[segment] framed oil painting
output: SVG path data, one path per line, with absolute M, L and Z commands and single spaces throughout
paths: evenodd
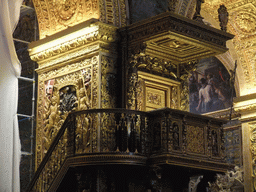
M 228 108 L 231 107 L 232 101 L 232 97 L 235 97 L 235 91 L 232 86 L 230 82 L 230 75 L 222 63 L 215 57 L 211 57 L 209 58 L 200 60 L 197 66 L 195 71 L 191 72 L 189 79 L 189 88 L 190 112 L 200 114 L 207 113 Z

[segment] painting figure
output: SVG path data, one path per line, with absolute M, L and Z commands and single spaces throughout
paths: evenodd
M 201 87 L 199 91 L 199 102 L 197 107 L 196 108 L 197 111 L 204 112 L 209 112 L 211 110 L 213 101 L 212 102 L 213 91 L 211 85 L 207 83 L 206 79 L 205 78 L 201 78 L 200 83 L 201 83 Z
M 229 73 L 218 59 L 213 57 L 200 61 L 195 71 L 191 72 L 188 83 L 189 85 L 190 112 L 199 114 L 212 112 L 215 111 L 225 109 L 230 107 L 232 103 L 231 98 L 231 94 L 232 87 L 230 84 L 232 73 Z

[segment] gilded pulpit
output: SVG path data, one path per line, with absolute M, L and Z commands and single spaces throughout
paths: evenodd
M 226 42 L 234 36 L 167 11 L 151 18 L 126 26 L 128 19 L 128 1 L 122 0 L 88 0 L 64 1 L 56 0 L 40 1 L 34 0 L 39 23 L 40 40 L 29 45 L 30 58 L 38 63 L 38 90 L 37 113 L 36 142 L 36 164 L 37 172 L 30 186 L 30 190 L 39 191 L 60 191 L 68 188 L 80 191 L 124 191 L 133 187 L 138 188 L 142 185 L 136 180 L 143 178 L 142 182 L 143 190 L 153 189 L 152 179 L 156 177 L 155 169 L 165 170 L 162 185 L 170 184 L 169 190 L 178 190 L 184 187 L 184 180 L 176 185 L 174 176 L 169 174 L 173 169 L 184 170 L 189 174 L 187 167 L 196 169 L 221 172 L 227 169 L 228 165 L 223 161 L 223 132 L 222 125 L 224 121 L 188 113 L 189 103 L 188 77 L 199 59 L 222 53 L 227 51 Z M 122 179 L 126 165 L 130 172 L 137 172 L 136 179 L 127 175 Z M 70 174 L 75 181 L 72 185 L 68 178 Z M 151 175 L 145 179 L 142 175 Z M 175 10 L 172 6 L 169 10 Z
M 117 72 L 117 56 L 116 43 L 118 39 L 116 27 L 92 19 L 83 22 L 73 27 L 68 28 L 54 34 L 50 33 L 48 37 L 43 35 L 48 31 L 41 32 L 41 40 L 31 43 L 29 49 L 31 58 L 39 64 L 37 70 L 38 76 L 37 128 L 36 149 L 36 167 L 40 164 L 52 141 L 65 120 L 69 112 L 73 111 L 102 108 L 116 108 L 116 103 L 115 84 Z

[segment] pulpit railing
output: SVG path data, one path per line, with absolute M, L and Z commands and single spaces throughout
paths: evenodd
M 68 158 L 99 154 L 104 156 L 104 154 L 113 155 L 117 154 L 122 155 L 138 155 L 149 159 L 166 154 L 178 156 L 182 158 L 186 155 L 191 158 L 207 159 L 209 161 L 223 162 L 224 142 L 222 125 L 224 121 L 199 115 L 192 114 L 187 112 L 164 108 L 165 109 L 156 110 L 149 112 L 145 112 L 123 109 L 95 109 L 82 111 L 78 111 L 70 113 L 53 141 L 30 184 L 27 191 L 39 191 L 41 192 L 48 191 L 65 162 Z
M 43 192 L 48 190 L 61 168 L 68 156 L 69 157 L 73 157 L 85 154 L 93 154 L 97 153 L 101 154 L 125 153 L 145 155 L 146 153 L 146 145 L 147 113 L 143 112 L 123 109 L 92 109 L 94 110 L 79 111 L 70 113 L 53 141 L 44 158 L 37 170 L 34 177 L 29 186 L 27 191 L 38 191 Z
M 151 154 L 156 155 L 165 153 L 179 155 L 187 155 L 190 157 L 196 156 L 202 159 L 214 160 L 218 160 L 223 161 L 224 157 L 224 139 L 222 123 L 223 124 L 227 122 L 224 120 L 216 119 L 200 115 L 198 115 L 182 111 L 165 108 L 165 109 L 156 110 L 149 113 L 150 115 L 149 120 L 150 124 L 152 133 L 150 134 L 152 143 L 151 148 Z

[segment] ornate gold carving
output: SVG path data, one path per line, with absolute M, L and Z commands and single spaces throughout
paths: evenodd
M 250 142 L 251 140 L 250 148 L 252 156 L 252 167 L 253 165 L 252 170 L 253 168 L 252 174 L 253 182 L 254 190 L 256 187 L 256 177 L 255 173 L 256 169 L 256 125 L 255 123 L 251 123 L 249 124 L 250 128 Z
M 40 38 L 42 39 L 48 35 L 48 36 L 67 28 L 67 26 L 73 26 L 84 21 L 94 18 L 98 19 L 99 15 L 98 0 L 87 0 L 89 1 L 77 0 L 74 1 L 70 0 L 65 1 L 57 0 L 33 0 L 34 5 L 37 15 L 39 23 Z
M 82 114 L 76 117 L 76 123 L 77 127 L 76 132 L 76 154 L 88 153 L 92 152 L 92 139 L 91 141 L 92 129 L 93 125 L 92 124 L 92 118 L 90 114 Z
M 178 86 L 173 86 L 171 92 L 171 103 L 170 108 L 175 109 L 179 109 L 180 107 L 179 98 L 180 94 Z
M 234 108 L 235 112 L 241 113 L 244 112 L 248 112 L 256 109 L 256 104 L 251 104 L 249 105 L 243 106 Z
M 166 107 L 166 102 L 167 104 L 166 100 L 166 98 L 167 100 L 165 91 L 161 90 L 159 90 L 156 88 L 154 88 L 146 87 L 146 96 L 145 94 L 146 100 L 146 104 L 147 108 L 150 107 L 157 109 L 157 108 L 161 108 Z
M 101 58 L 101 96 L 102 100 L 101 102 L 102 108 L 115 108 L 116 98 L 116 60 L 113 58 L 102 55 Z
M 177 66 L 173 64 L 169 61 L 164 60 L 156 57 L 152 57 L 148 55 L 140 54 L 138 54 L 133 56 L 132 61 L 138 69 L 143 69 L 149 72 L 152 71 L 158 72 L 158 73 L 162 74 L 167 75 L 176 79 L 177 77 Z
M 98 67 L 99 69 L 98 63 L 94 63 L 96 64 L 93 64 L 92 77 L 92 85 L 91 83 L 92 89 L 91 87 L 92 92 L 91 96 L 92 100 L 91 99 L 92 105 L 93 110 L 95 108 L 99 108 L 98 101 L 98 94 L 99 80 L 99 76 Z
M 199 153 L 204 154 L 205 151 L 204 146 L 205 145 L 204 140 L 204 129 L 201 127 L 189 125 L 187 125 L 186 133 L 187 143 L 187 150 L 188 152 Z
M 75 108 L 72 107 L 72 110 L 82 109 L 97 108 L 98 98 L 97 92 L 99 79 L 98 78 L 98 55 L 89 59 L 86 59 L 80 62 L 74 63 L 54 70 L 39 74 L 38 81 L 39 90 L 38 93 L 38 103 L 37 126 L 36 161 L 36 166 L 38 166 L 42 160 L 42 158 L 49 147 L 53 137 L 57 132 L 61 126 L 65 119 L 67 114 L 64 109 L 61 113 L 62 104 L 64 104 L 63 96 L 58 96 L 64 91 L 58 92 L 64 87 L 73 85 L 75 89 L 77 98 L 72 104 Z M 46 97 L 45 86 L 45 82 L 50 79 L 55 79 L 53 97 Z M 81 123 L 86 127 L 85 122 Z M 63 97 L 62 101 L 59 100 Z M 57 104 L 53 104 L 57 101 Z M 67 100 L 68 103 L 71 100 Z
M 142 80 L 139 76 L 136 90 L 137 94 L 137 110 L 141 111 L 144 110 L 145 106 L 144 108 L 145 104 L 145 95 L 144 90 L 145 84 L 143 80 L 143 78 Z
M 100 21 L 107 23 L 114 24 L 114 25 L 119 27 L 126 26 L 126 17 L 127 19 L 126 12 L 126 4 L 125 0 L 100 0 Z
M 148 92 L 147 95 L 147 102 L 153 104 L 157 105 L 162 106 L 163 100 L 162 95 L 157 94 L 153 92 Z
M 68 0 L 64 1 L 60 0 L 33 0 L 39 24 L 40 38 L 41 39 L 56 33 L 64 30 L 68 27 L 70 27 L 78 24 L 93 18 L 98 19 L 104 23 L 112 24 L 118 27 L 126 26 L 126 5 L 125 0 Z
M 103 23 L 98 22 L 86 27 L 90 28 L 94 27 L 93 31 L 90 32 L 85 34 L 82 34 L 74 39 L 58 43 L 53 43 L 52 47 L 42 49 L 44 50 L 37 51 L 36 49 L 37 47 L 30 48 L 30 53 L 31 59 L 38 62 L 54 56 L 60 55 L 68 52 L 83 46 L 86 44 L 94 42 L 98 40 L 109 43 L 117 40 L 118 39 L 116 31 L 116 28 L 112 26 Z
M 140 71 L 138 71 L 138 81 L 136 89 L 136 94 L 137 110 L 143 110 L 141 111 L 147 110 L 145 111 L 166 107 L 170 107 L 174 109 L 179 109 L 180 107 L 180 84 L 178 81 L 172 80 L 168 78 L 162 77 L 152 74 Z
M 241 13 L 240 11 L 239 15 L 238 13 L 235 19 L 235 23 L 240 30 L 245 33 L 254 33 L 256 30 L 256 19 L 255 14 L 252 14 L 247 12 L 243 12 Z

